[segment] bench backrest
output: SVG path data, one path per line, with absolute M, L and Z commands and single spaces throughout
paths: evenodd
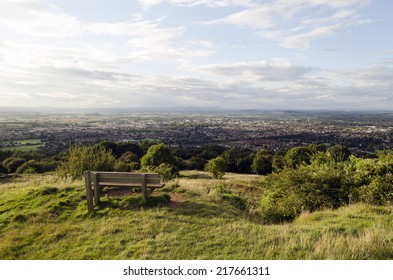
M 146 173 L 140 174 L 142 173 L 120 172 L 102 172 L 94 171 L 90 173 L 91 175 L 91 179 L 93 180 L 96 174 L 99 183 L 120 183 L 129 184 L 135 186 L 142 185 L 143 175 L 145 178 L 146 186 L 153 185 L 159 185 L 161 182 L 161 178 L 159 174 L 155 173 Z

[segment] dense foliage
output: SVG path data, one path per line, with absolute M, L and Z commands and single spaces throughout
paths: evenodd
M 101 146 L 89 146 L 75 145 L 70 148 L 68 158 L 68 159 L 60 164 L 58 171 L 61 176 L 70 176 L 73 178 L 77 178 L 82 176 L 83 172 L 87 170 L 102 171 L 113 171 L 115 163 L 115 158 L 113 154 L 108 150 Z
M 316 154 L 311 160 L 310 164 L 301 164 L 295 168 L 289 167 L 285 168 L 281 173 L 275 173 L 268 178 L 269 189 L 261 199 L 260 212 L 262 219 L 266 222 L 280 222 L 292 220 L 304 211 L 313 211 L 324 208 L 335 208 L 355 202 L 362 202 L 379 205 L 393 204 L 393 152 L 388 152 L 382 153 L 378 158 L 370 159 L 357 158 L 352 156 L 345 161 L 343 156 L 339 156 L 333 155 L 329 152 Z

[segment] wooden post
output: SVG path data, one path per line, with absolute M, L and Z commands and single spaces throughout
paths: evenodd
M 100 186 L 98 180 L 98 174 L 95 172 L 93 172 L 93 182 L 94 198 L 94 205 L 97 206 L 100 202 Z
M 146 178 L 146 174 L 141 174 L 141 178 L 142 194 L 143 200 L 146 201 L 147 199 L 148 194 L 147 193 Z
M 94 210 L 93 201 L 93 194 L 91 186 L 91 173 L 90 171 L 86 171 L 84 172 L 86 191 L 86 196 L 88 212 L 92 212 Z

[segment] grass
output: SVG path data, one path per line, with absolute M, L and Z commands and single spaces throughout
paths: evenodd
M 43 146 L 42 140 L 40 139 L 32 139 L 30 140 L 17 140 L 13 141 L 13 146 L 6 147 L 2 148 L 0 148 L 0 150 L 5 151 L 34 151 Z M 7 142 L 6 145 L 10 145 L 10 142 Z
M 181 177 L 166 184 L 164 189 L 154 194 L 148 205 L 144 205 L 140 195 L 116 197 L 103 197 L 101 206 L 96 208 L 95 213 L 88 214 L 86 210 L 84 182 L 60 179 L 53 175 L 25 175 L 6 181 L 0 181 L 0 259 L 393 259 L 393 207 L 372 206 L 357 204 L 335 210 L 327 210 L 310 213 L 304 213 L 291 224 L 265 225 L 259 221 L 256 209 L 257 203 L 264 190 L 264 177 L 248 175 L 226 174 L 224 180 L 212 180 L 207 173 L 191 171 L 182 173 Z M 241 197 L 244 207 L 240 207 L 236 199 L 227 199 L 228 196 Z M 167 197 L 169 193 L 173 201 L 168 202 Z

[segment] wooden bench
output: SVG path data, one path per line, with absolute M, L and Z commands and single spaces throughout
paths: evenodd
M 88 211 L 90 212 L 94 210 L 94 205 L 98 205 L 100 202 L 100 198 L 102 187 L 120 187 L 137 188 L 141 188 L 142 192 L 142 198 L 146 201 L 150 193 L 152 193 L 156 188 L 160 188 L 166 185 L 162 183 L 160 175 L 156 173 L 142 173 L 120 172 L 112 172 L 90 171 L 85 171 L 84 174 L 86 189 L 86 195 Z

